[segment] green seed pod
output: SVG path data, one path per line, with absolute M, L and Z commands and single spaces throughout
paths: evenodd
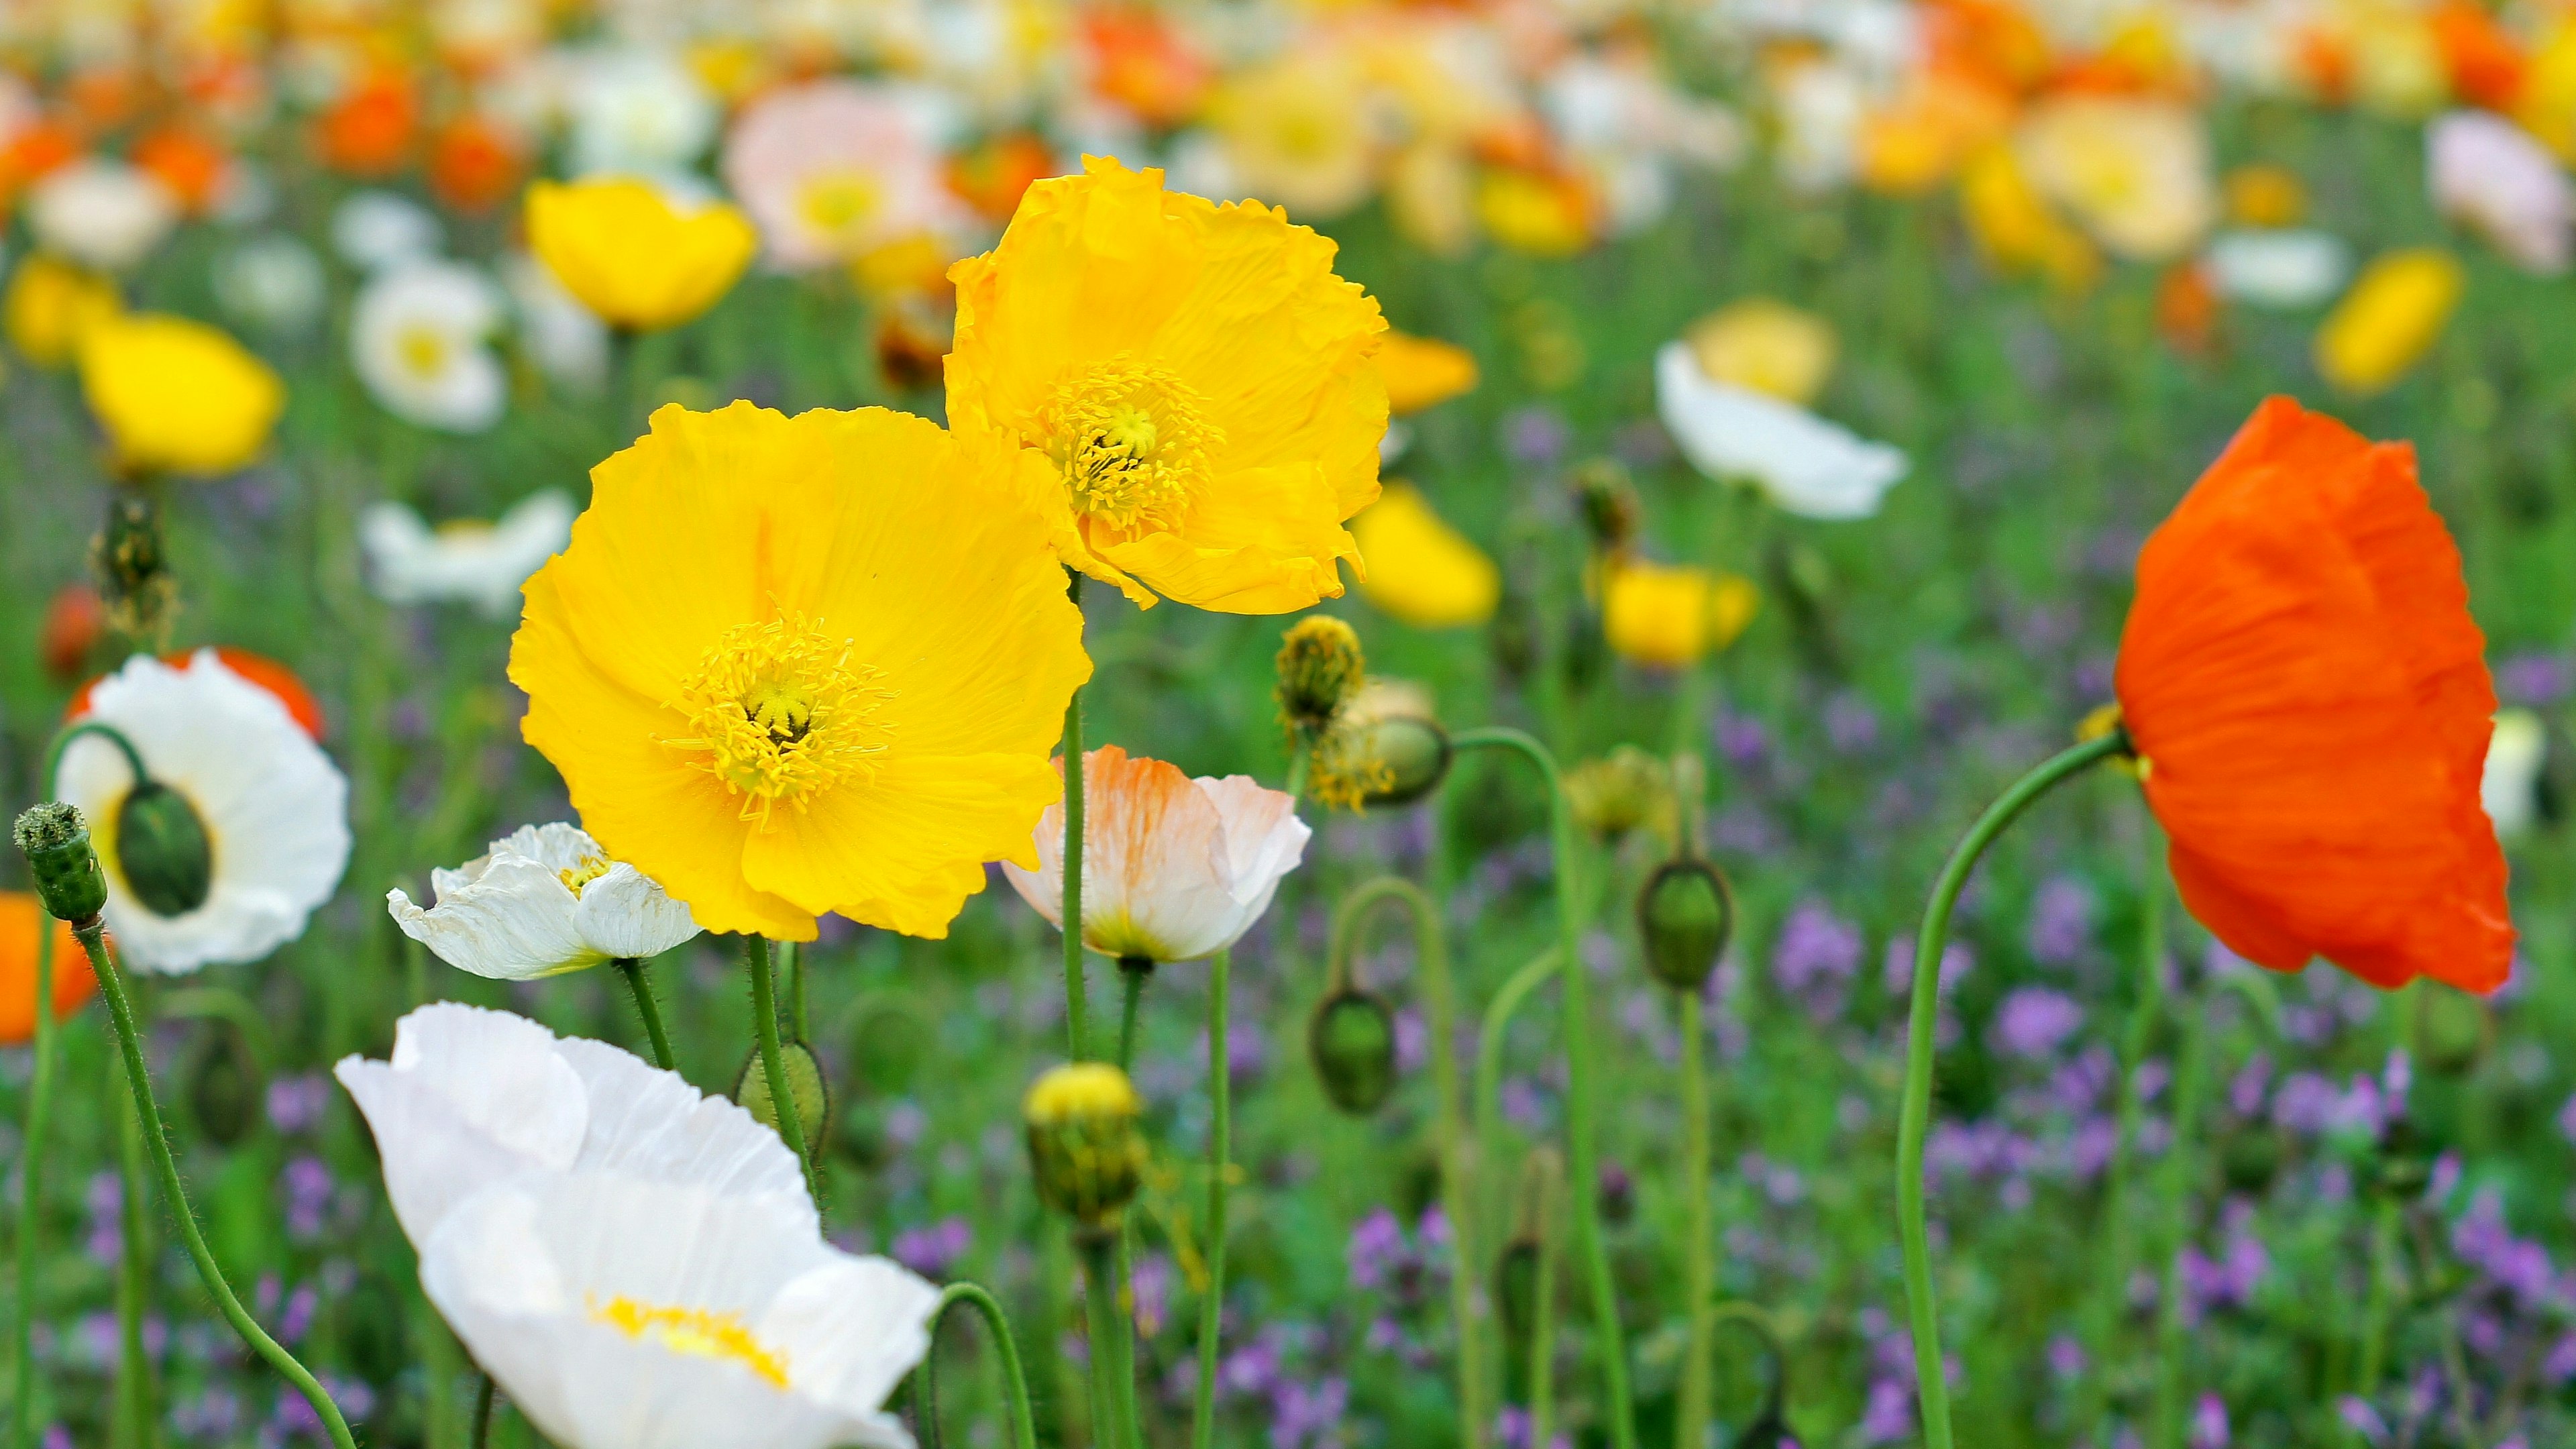
M 1024 1100 L 1023 1113 L 1033 1171 L 1041 1198 L 1088 1229 L 1102 1229 L 1111 1226 L 1138 1191 L 1147 1154 L 1139 1125 L 1143 1106 L 1125 1072 L 1108 1063 L 1084 1062 L 1055 1067 L 1038 1079 Z
M 1724 875 L 1706 861 L 1682 859 L 1664 863 L 1648 880 L 1638 896 L 1637 915 L 1645 962 L 1656 978 L 1678 991 L 1695 992 L 1703 989 L 1728 943 L 1734 919 L 1733 895 Z
M 48 914 L 77 926 L 97 919 L 106 901 L 106 880 L 78 808 L 57 801 L 33 806 L 18 817 L 12 834 L 18 848 L 27 859 L 35 888 Z
M 184 1077 L 191 1112 L 201 1133 L 219 1146 L 232 1147 L 247 1139 L 261 1121 L 268 1084 L 263 1069 L 239 1030 L 227 1022 L 209 1023 L 189 1057 Z
M 1365 805 L 1394 807 L 1410 804 L 1434 791 L 1445 778 L 1453 758 L 1447 731 L 1434 720 L 1412 715 L 1392 715 L 1366 724 L 1362 751 L 1382 768 L 1373 774 Z
M 118 808 L 115 848 L 122 874 L 137 902 L 160 917 L 178 917 L 203 905 L 210 893 L 213 863 L 209 838 L 199 813 L 184 795 L 162 783 L 146 779 L 134 786 Z
M 1358 690 L 1365 676 L 1365 657 L 1357 634 L 1346 621 L 1327 615 L 1309 615 L 1286 630 L 1276 661 L 1276 698 L 1289 726 L 1311 736 L 1328 725 L 1345 701 Z
M 1396 1079 L 1394 1017 L 1382 999 L 1363 991 L 1344 989 L 1320 1002 L 1310 1022 L 1309 1040 L 1310 1056 L 1329 1100 L 1344 1113 L 1362 1117 L 1374 1112 L 1391 1095 Z
M 809 1045 L 791 1039 L 780 1043 L 781 1064 L 806 1143 L 822 1143 L 831 1107 L 829 1091 L 819 1062 Z M 777 1131 L 780 1121 L 757 1046 L 748 1055 L 737 1076 L 732 1095 L 734 1101 L 757 1120 Z

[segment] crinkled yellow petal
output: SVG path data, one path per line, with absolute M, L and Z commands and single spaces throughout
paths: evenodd
M 907 756 L 889 763 L 867 787 L 838 790 L 802 813 L 780 812 L 769 829 L 753 834 L 742 861 L 749 880 L 816 912 L 834 911 L 861 922 L 918 936 L 941 937 L 965 901 L 987 883 L 982 861 L 1007 858 L 1029 869 L 1036 866 L 1033 830 L 1040 813 L 1062 796 L 1061 780 L 1041 755 L 987 754 L 935 757 Z
M 1357 541 L 1335 519 L 1331 495 L 1319 469 L 1311 465 L 1288 464 L 1246 470 L 1223 478 L 1202 497 L 1178 530 L 1098 546 L 1101 555 L 1178 601 L 1210 611 L 1250 614 L 1292 612 L 1345 592 L 1335 562 L 1347 558 L 1357 571 L 1362 562 Z

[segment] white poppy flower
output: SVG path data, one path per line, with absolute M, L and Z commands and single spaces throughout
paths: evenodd
M 577 970 L 618 959 L 646 960 L 699 935 L 700 928 L 685 905 L 670 899 L 660 886 L 624 862 L 611 862 L 592 837 L 568 823 L 521 828 L 457 870 L 433 870 L 436 904 L 425 911 L 399 889 L 388 892 L 388 907 L 399 928 L 453 966 L 487 978 L 525 980 Z
M 28 199 L 28 221 L 43 248 L 96 269 L 121 272 L 138 264 L 167 237 L 180 218 L 180 201 L 160 179 L 125 162 L 91 157 L 57 168 L 35 184 Z
M 1688 342 L 1674 340 L 1659 350 L 1656 367 L 1658 412 L 1665 427 L 1692 465 L 1713 478 L 1742 477 L 1752 480 L 1784 511 L 1816 519 L 1849 519 L 1873 515 L 1886 491 L 1904 476 L 1911 465 L 1905 453 L 1891 445 L 1862 438 L 1795 405 L 1751 389 L 1714 380 L 1701 369 Z
M 259 960 L 302 933 L 312 911 L 330 898 L 351 852 L 345 779 L 280 698 L 227 666 L 210 648 L 175 666 L 141 654 L 89 689 L 73 722 L 94 722 L 115 730 L 139 754 L 149 785 L 140 789 L 132 765 L 117 744 L 91 733 L 66 747 L 54 785 L 55 796 L 78 807 L 90 823 L 109 885 L 104 917 L 128 966 L 149 972 L 184 973 L 208 964 Z M 146 852 L 141 827 L 153 820 L 193 822 L 203 848 Z
M 304 241 L 282 232 L 255 237 L 223 253 L 213 265 L 212 280 L 216 300 L 232 318 L 255 328 L 278 333 L 299 333 L 319 318 L 328 298 L 328 283 L 321 260 Z
M 2485 758 L 2481 787 L 2481 801 L 2500 838 L 2527 833 L 2538 815 L 2537 787 L 2547 755 L 2546 729 L 2540 717 L 2529 709 L 2509 708 L 2498 713 Z
M 2203 257 L 2213 287 L 2224 298 L 2254 306 L 2283 311 L 2301 310 L 2321 304 L 2339 292 L 2352 272 L 2352 252 L 2342 238 L 2314 229 L 2247 229 L 2223 232 L 2212 239 Z
M 451 1212 L 483 1190 L 514 1179 L 598 1172 L 736 1198 L 774 1200 L 809 1234 L 820 1230 L 799 1162 L 774 1132 L 728 1100 L 701 1094 L 684 1079 L 603 1042 L 557 1037 L 538 1023 L 509 1013 L 442 1001 L 400 1018 L 389 1062 L 349 1056 L 333 1072 L 356 1102 L 376 1139 L 391 1207 L 412 1242 L 425 1246 Z
M 1231 946 L 1266 910 L 1282 878 L 1298 865 L 1311 832 L 1295 813 L 1293 796 L 1261 787 L 1247 776 L 1190 778 L 1168 763 L 1129 756 L 1114 745 L 1086 754 L 1082 932 L 1086 945 L 1106 956 L 1166 962 L 1200 958 Z M 1061 927 L 1064 809 L 1060 803 L 1041 816 L 1034 836 L 1041 867 L 1032 873 L 1006 861 L 1001 867 L 1017 892 L 1052 923 Z
M 2516 264 L 2534 273 L 2555 274 L 2567 271 L 2576 242 L 2576 193 L 2552 153 L 2527 131 L 2502 117 L 2482 111 L 2455 111 L 2433 120 L 2426 128 L 2428 189 L 2441 212 L 2479 232 Z
M 460 264 L 435 260 L 416 260 L 396 265 L 370 279 L 357 296 L 349 329 L 354 370 L 383 407 L 412 423 L 455 433 L 482 433 L 498 421 L 507 403 L 507 377 L 500 360 L 486 343 L 502 317 L 497 290 L 480 272 Z
M 516 612 L 525 580 L 569 542 L 576 507 L 562 490 L 544 489 L 515 504 L 496 521 L 456 520 L 432 529 L 413 509 L 391 501 L 371 505 L 360 518 L 359 533 L 376 592 L 388 602 L 403 605 L 447 601 L 469 602 L 496 619 Z
M 911 1449 L 912 1437 L 882 1403 L 929 1349 L 927 1323 L 940 1295 L 930 1284 L 889 1260 L 851 1255 L 824 1242 L 813 1219 L 782 1198 L 743 1198 L 705 1189 L 588 1172 L 530 1177 L 487 1189 L 459 1206 L 421 1245 L 422 1287 L 476 1359 L 548 1440 L 567 1449 Z
M 586 58 L 579 67 L 568 97 L 574 174 L 629 173 L 657 178 L 680 174 L 704 152 L 715 135 L 720 116 L 717 102 L 678 56 L 655 50 L 612 50 Z
M 350 193 L 333 211 L 330 226 L 332 246 L 343 260 L 361 271 L 370 273 L 435 257 L 443 245 L 445 229 L 433 211 L 398 193 L 379 189 L 363 189 Z

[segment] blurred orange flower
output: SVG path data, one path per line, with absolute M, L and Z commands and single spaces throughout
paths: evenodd
M 1093 61 L 1095 90 L 1124 105 L 1149 124 L 1169 127 L 1195 115 L 1215 78 L 1215 67 L 1152 9 L 1112 5 L 1091 11 L 1082 23 Z
M 31 892 L 0 891 L 0 1046 L 16 1046 L 31 1040 L 34 1031 L 36 971 L 41 928 L 49 925 L 55 934 L 52 999 L 54 1020 L 65 1020 L 93 996 L 97 982 L 69 924 L 49 919 Z
M 507 198 L 516 190 L 527 160 L 523 147 L 510 132 L 480 115 L 466 113 L 443 124 L 431 138 L 427 166 L 428 181 L 434 194 L 451 208 L 470 213 L 486 212 Z
M 163 182 L 190 213 L 202 213 L 217 197 L 231 160 L 221 145 L 187 126 L 172 124 L 145 134 L 135 142 L 129 157 L 136 166 Z
M 949 188 L 987 219 L 1006 222 L 1016 209 L 1029 185 L 1057 171 L 1054 155 L 1042 139 L 1029 132 L 1016 132 L 992 137 L 949 158 L 946 175 Z
M 2503 27 L 2486 7 L 2471 0 L 2444 0 L 2427 18 L 2454 96 L 2463 102 L 2507 112 L 2520 100 L 2531 63 L 2522 41 Z
M 319 158 L 331 168 L 358 177 L 382 177 L 399 169 L 410 156 L 420 119 L 418 95 L 409 78 L 387 69 L 359 82 L 316 119 L 312 143 Z

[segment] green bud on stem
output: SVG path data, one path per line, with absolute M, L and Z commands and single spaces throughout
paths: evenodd
M 1397 1070 L 1393 1017 L 1384 1001 L 1371 993 L 1346 987 L 1322 1000 L 1310 1021 L 1309 1052 L 1328 1099 L 1343 1112 L 1359 1117 L 1373 1113 L 1392 1094 Z
M 1032 1166 L 1041 1198 L 1089 1231 L 1110 1228 L 1138 1192 L 1147 1153 L 1139 1126 L 1143 1106 L 1125 1072 L 1104 1062 L 1079 1062 L 1053 1068 L 1038 1079 L 1024 1100 L 1023 1113 Z
M 201 816 L 180 791 L 146 778 L 130 790 L 118 808 L 115 846 L 122 874 L 136 901 L 159 916 L 182 916 L 204 904 L 210 892 L 213 866 L 211 844 Z
M 1677 991 L 1698 991 L 1704 987 L 1728 943 L 1735 915 L 1731 890 L 1723 875 L 1706 861 L 1686 857 L 1664 863 L 1648 880 L 1638 896 L 1637 915 L 1646 965 L 1657 978 Z
M 79 809 L 63 802 L 50 802 L 29 808 L 17 818 L 12 838 L 28 862 L 36 890 L 48 914 L 81 928 L 97 920 L 106 902 L 106 880 Z

